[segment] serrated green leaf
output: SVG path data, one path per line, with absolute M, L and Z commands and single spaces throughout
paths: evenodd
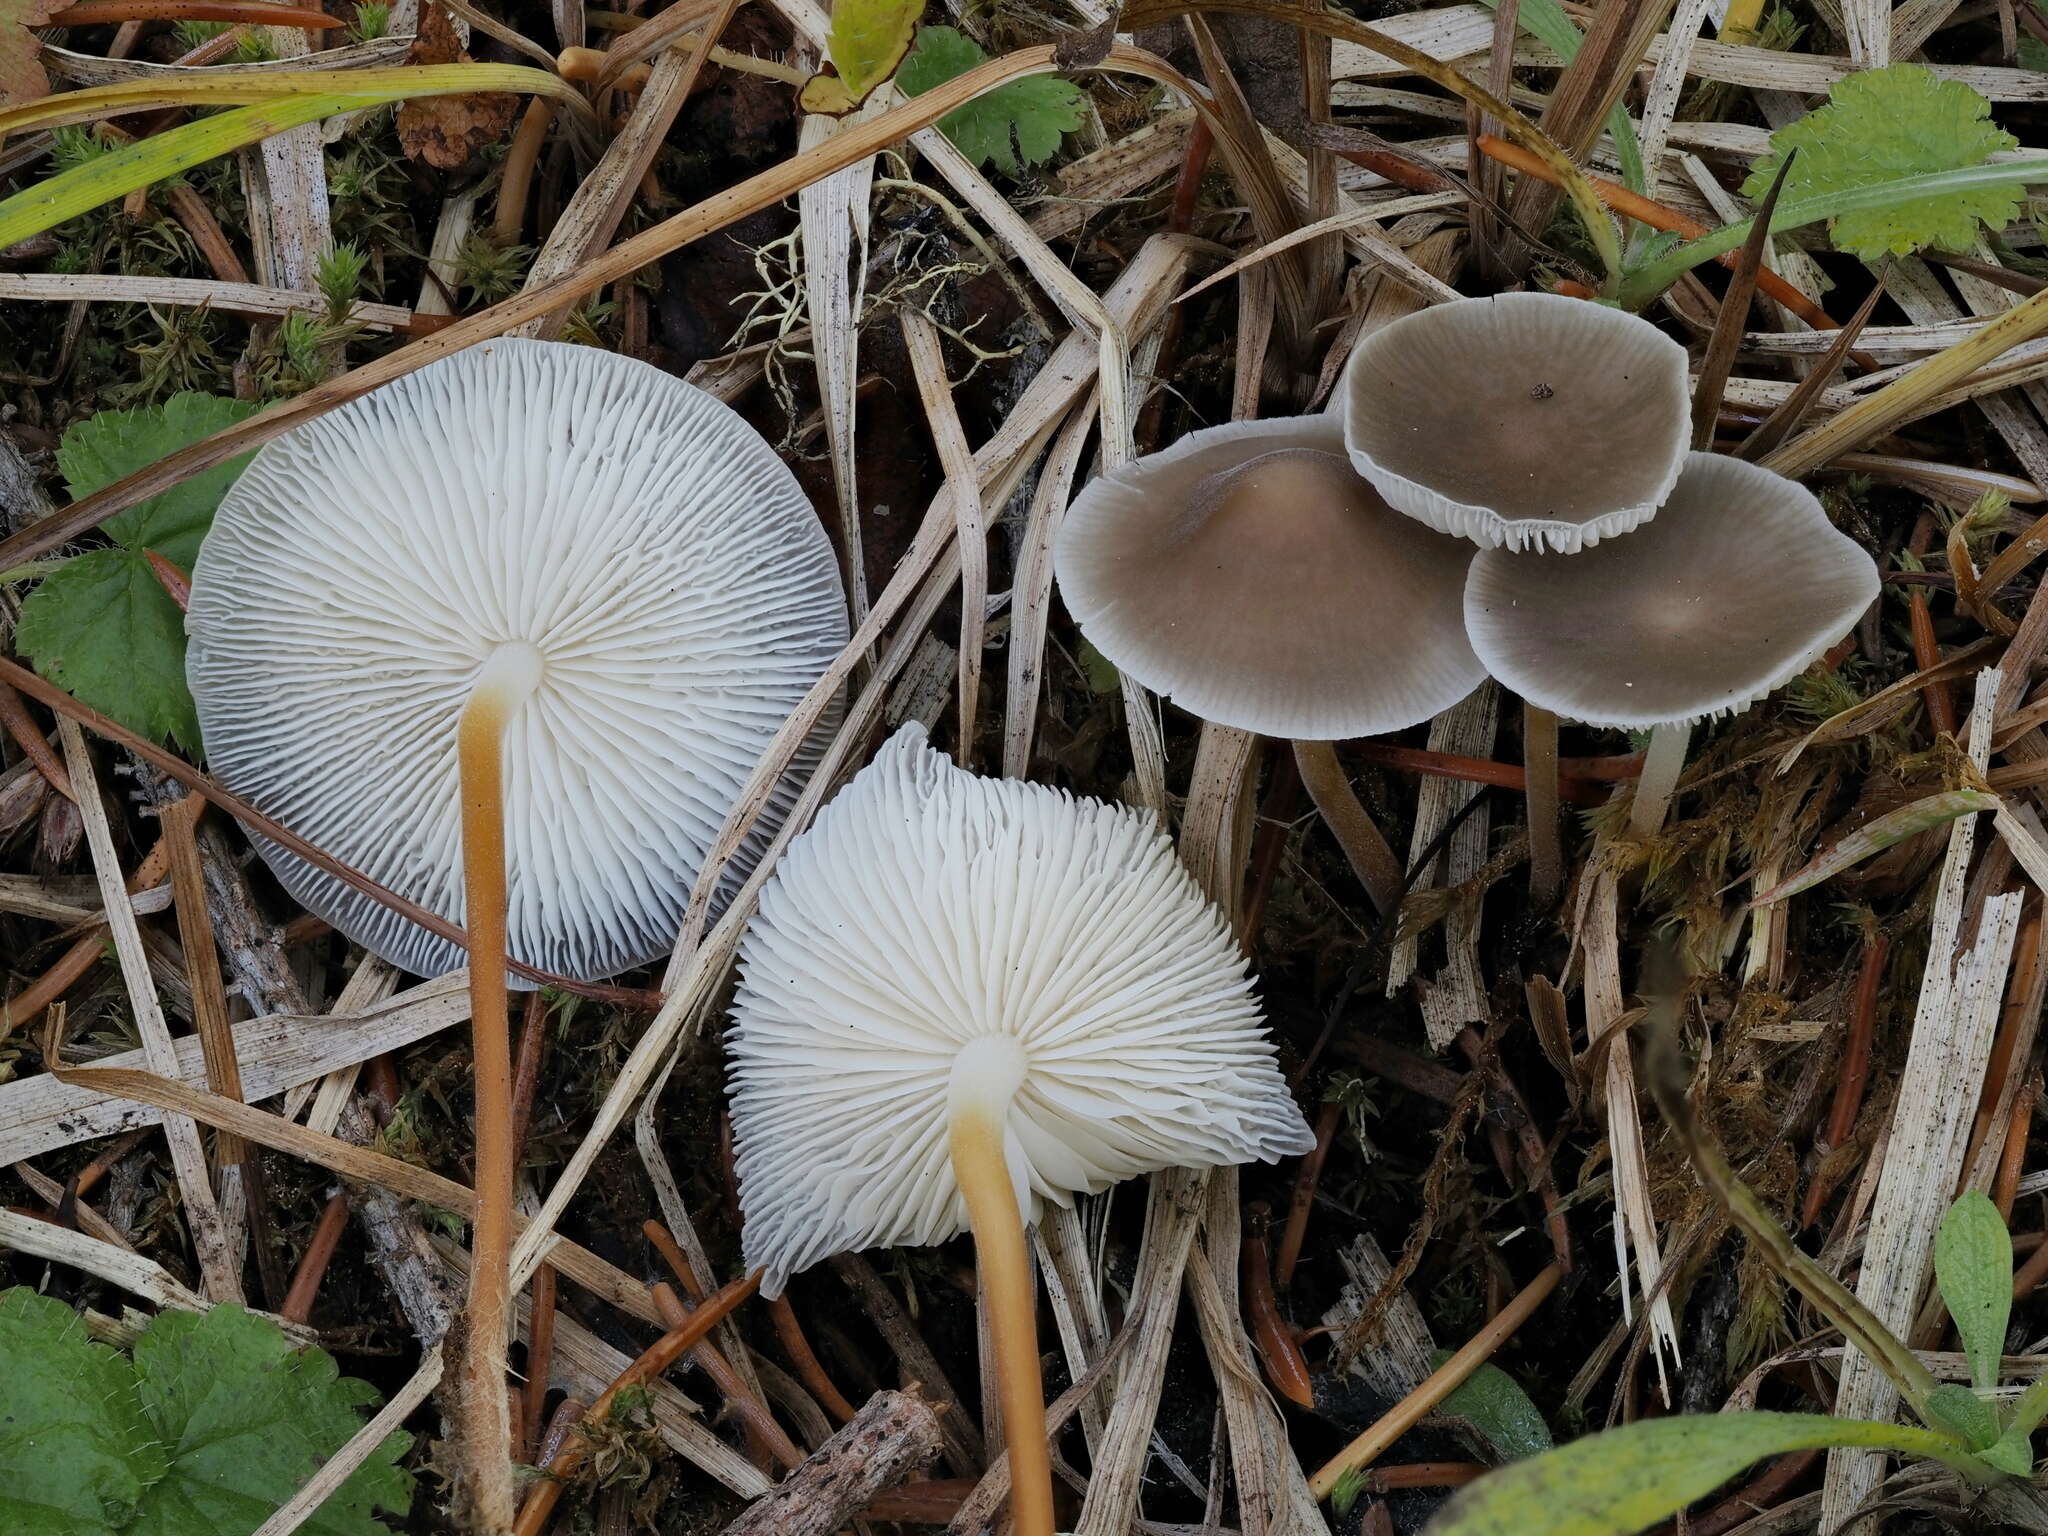
M 1057 151 L 1064 134 L 1080 128 L 1083 118 L 1080 91 L 1069 82 L 1052 76 L 1034 76 L 1007 83 L 946 115 L 937 125 L 974 164 L 993 163 L 1012 176 L 1021 175 L 1026 168 L 1048 161 Z M 929 26 L 918 29 L 916 45 L 897 72 L 897 84 L 908 95 L 916 97 L 984 62 L 987 54 L 970 38 L 951 27 Z
M 1995 1204 L 1982 1192 L 1970 1191 L 1954 1202 L 1941 1224 L 1935 1243 L 1936 1282 L 1969 1358 L 1973 1382 L 1979 1390 L 1989 1390 L 1999 1383 L 2001 1359 L 2010 1315 L 2013 1280 L 2013 1250 L 2007 1227 Z
M 204 1314 L 166 1312 L 137 1340 L 134 1362 L 142 1404 L 171 1458 L 168 1472 L 147 1494 L 126 1532 L 130 1536 L 210 1536 L 255 1529 L 363 1425 L 361 1407 L 377 1396 L 365 1383 L 341 1378 L 331 1357 L 316 1349 L 296 1349 L 276 1326 L 235 1306 L 219 1306 Z M 324 1536 L 389 1536 L 373 1511 L 403 1515 L 410 1503 L 411 1479 L 397 1464 L 411 1437 L 400 1431 L 389 1438 L 300 1528 Z
M 1848 76 L 1833 87 L 1829 103 L 1772 134 L 1772 151 L 1758 162 L 1743 187 L 1747 196 L 1758 198 L 1767 190 L 1785 153 L 1798 149 L 1782 199 L 1788 207 L 1806 198 L 1899 179 L 1980 166 L 1995 152 L 2012 149 L 2018 142 L 1989 121 L 1990 103 L 1961 82 L 1943 80 L 1921 65 L 1901 64 Z M 1867 261 L 1930 247 L 1961 252 L 1976 242 L 1981 222 L 2000 228 L 2017 214 L 2018 200 L 2003 186 L 1950 193 L 1837 216 L 1830 225 L 1834 245 Z
M 82 498 L 197 441 L 254 414 L 259 404 L 183 391 L 150 409 L 102 411 L 66 430 L 57 457 L 74 501 Z M 217 506 L 252 455 L 244 455 L 206 471 L 108 520 L 102 527 L 112 539 L 133 549 L 153 548 L 180 567 L 190 569 Z
M 915 25 L 924 8 L 924 0 L 834 0 L 826 51 L 838 75 L 813 77 L 804 87 L 800 103 L 806 110 L 838 113 L 849 111 L 897 68 L 910 44 Z
M 1958 1383 L 1946 1383 L 1937 1387 L 1928 1397 L 1928 1409 L 1940 1422 L 1940 1426 L 1953 1432 L 1973 1449 L 1981 1451 L 1991 1446 L 1999 1439 L 2000 1430 L 1993 1407 L 1969 1388 Z
M 140 551 L 102 548 L 79 555 L 43 581 L 23 605 L 16 642 L 41 674 L 115 720 L 154 741 L 170 737 L 195 754 L 201 745 L 196 711 L 184 675 L 185 638 L 183 616 Z
M 132 1367 L 121 1354 L 90 1341 L 72 1309 L 21 1286 L 0 1293 L 0 1434 L 0 1530 L 52 1536 L 100 1536 L 123 1525 L 167 1466 L 142 1411 Z
M 1640 1422 L 1593 1435 L 1492 1472 L 1458 1493 L 1426 1527 L 1427 1536 L 1632 1536 L 1690 1504 L 1758 1460 L 1787 1451 L 1842 1446 L 1897 1450 L 1956 1461 L 1962 1449 L 1951 1437 L 1915 1427 L 1811 1415 L 1761 1412 L 1679 1416 Z
M 1440 1404 L 1438 1414 L 1464 1420 L 1506 1459 L 1514 1460 L 1540 1454 L 1552 1448 L 1554 1442 L 1540 1410 L 1509 1374 L 1490 1363 L 1484 1363 Z M 1440 1364 L 1450 1353 L 1440 1350 L 1435 1363 Z

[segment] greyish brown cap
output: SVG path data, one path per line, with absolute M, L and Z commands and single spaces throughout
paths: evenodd
M 1342 421 L 1351 461 L 1393 506 L 1435 529 L 1491 547 L 1579 550 L 1650 521 L 1677 479 L 1691 432 L 1686 350 L 1643 319 L 1597 303 L 1552 294 L 1512 293 L 1434 305 L 1383 327 L 1362 340 L 1347 367 L 1332 409 Z
M 1572 556 L 1485 550 L 1473 562 L 1465 593 L 1466 618 L 1473 645 L 1492 676 L 1533 704 L 1578 721 L 1635 730 L 1682 723 L 1744 707 L 1793 679 L 1850 630 L 1880 590 L 1879 572 L 1863 548 L 1833 527 L 1817 499 L 1803 486 L 1763 468 L 1724 456 L 1691 452 L 1675 490 L 1652 523 Z
M 1485 677 L 1464 634 L 1460 595 L 1472 548 L 1395 512 L 1344 456 L 1341 424 L 1318 414 L 1209 428 L 1092 481 L 1070 505 L 1058 536 L 1054 560 L 1062 597 L 1090 643 L 1119 668 L 1203 719 L 1275 737 L 1328 740 L 1389 733 L 1429 719 L 1468 695 Z

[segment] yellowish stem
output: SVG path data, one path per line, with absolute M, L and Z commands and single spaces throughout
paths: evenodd
M 511 1532 L 515 1515 L 506 1371 L 514 1166 L 511 1056 L 507 998 L 507 884 L 503 808 L 503 744 L 506 725 L 537 686 L 544 667 L 538 651 L 523 642 L 508 642 L 486 658 L 458 722 L 458 744 L 474 1066 L 475 1180 L 478 1203 L 472 1230 L 471 1278 L 455 1400 L 457 1454 L 469 1504 L 469 1529 L 495 1536 Z
M 1003 1146 L 1008 1106 L 1027 1067 L 1022 1047 L 1010 1036 L 997 1036 L 972 1041 L 956 1059 L 951 1082 L 950 1149 L 953 1169 L 968 1210 L 988 1312 L 1011 1472 L 1010 1511 L 1016 1536 L 1053 1536 L 1055 1527 L 1043 1388 L 1037 1338 L 1035 1296 L 1023 1221 Z

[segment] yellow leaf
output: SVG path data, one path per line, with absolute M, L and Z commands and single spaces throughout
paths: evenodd
M 828 42 L 829 57 L 838 74 L 814 76 L 804 88 L 799 101 L 806 111 L 836 114 L 849 111 L 894 71 L 909 49 L 915 25 L 923 10 L 923 0 L 835 0 Z

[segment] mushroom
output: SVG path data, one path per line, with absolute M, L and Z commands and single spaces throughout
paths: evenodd
M 1393 506 L 1433 528 L 1491 547 L 1576 551 L 1650 521 L 1673 488 L 1691 436 L 1687 352 L 1650 323 L 1618 309 L 1550 293 L 1509 293 L 1435 305 L 1383 326 L 1361 341 L 1349 362 L 1335 404 L 1352 462 Z
M 1063 599 L 1090 644 L 1129 675 L 1207 721 L 1293 741 L 1305 781 L 1381 912 L 1398 900 L 1402 874 L 1398 861 L 1351 791 L 1330 742 L 1391 732 L 1428 720 L 1469 694 L 1485 676 L 1464 634 L 1460 595 L 1472 547 L 1398 514 L 1346 461 L 1341 424 L 1319 415 L 1241 422 L 1200 431 L 1091 482 L 1070 505 L 1057 536 L 1055 567 Z
M 1042 1208 L 1161 1167 L 1225 1165 L 1307 1151 L 1314 1139 L 1276 1068 L 1241 952 L 1162 834 L 1145 814 L 1020 781 L 983 779 L 956 767 L 906 724 L 785 851 L 744 937 L 728 1049 L 746 1264 L 763 1270 L 763 1294 L 779 1295 L 790 1275 L 831 1254 L 873 1246 L 936 1244 L 972 1227 L 982 1270 L 1013 1473 L 1012 1513 L 1021 1536 L 1050 1536 L 1053 1520 L 1033 1296 L 1022 1225 Z
M 509 1527 L 511 1492 L 504 1384 L 512 1167 L 506 959 L 584 980 L 611 974 L 667 951 L 701 860 L 758 757 L 848 635 L 833 553 L 803 493 L 768 444 L 721 402 L 643 363 L 590 348 L 503 339 L 458 354 L 282 435 L 259 452 L 220 508 L 195 564 L 188 618 L 188 673 L 213 770 L 229 787 L 337 858 L 420 905 L 468 926 L 475 1088 L 477 1214 L 465 1346 L 455 1389 L 459 1440 L 479 1526 Z M 409 970 L 434 975 L 461 962 L 461 952 L 261 839 L 256 845 L 288 891 L 353 939 Z
M 1767 469 L 1722 455 L 1688 453 L 1676 487 L 1651 524 L 1567 558 L 1490 549 L 1475 558 L 1464 594 L 1465 617 L 1472 644 L 1491 674 L 1535 706 L 1581 722 L 1652 733 L 1631 816 L 1631 830 L 1640 837 L 1659 828 L 1683 762 L 1692 722 L 1747 706 L 1801 673 L 1849 630 L 1880 592 L 1878 568 L 1862 547 L 1832 526 L 1818 500 L 1805 488 Z

